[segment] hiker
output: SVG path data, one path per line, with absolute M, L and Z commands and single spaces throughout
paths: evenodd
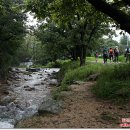
M 110 48 L 109 50 L 109 54 L 110 64 L 111 62 L 112 60 L 113 62 L 113 57 L 114 53 L 112 48 Z
M 99 55 L 97 51 L 96 50 L 95 57 L 96 62 L 97 64 L 98 60 Z
M 130 64 L 130 48 L 128 46 L 125 50 L 126 62 L 129 61 Z
M 107 49 L 108 48 L 104 48 L 103 53 L 103 60 L 104 64 L 107 63 L 108 54 Z
M 116 46 L 114 50 L 114 60 L 117 64 L 118 63 L 119 51 L 118 47 Z

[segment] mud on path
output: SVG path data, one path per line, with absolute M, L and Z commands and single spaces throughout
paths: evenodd
M 91 89 L 95 83 L 93 82 L 87 82 L 80 85 L 71 85 L 72 90 L 67 92 L 62 92 L 61 95 L 62 93 L 61 99 L 62 99 L 64 103 L 62 111 L 58 114 L 57 115 L 51 114 L 46 114 L 32 117 L 29 119 L 24 120 L 18 123 L 16 127 L 19 128 L 67 128 L 120 128 L 119 124 L 121 123 L 121 118 L 129 118 L 130 116 L 130 105 L 126 105 L 122 106 L 116 105 L 111 102 L 98 99 L 91 93 Z

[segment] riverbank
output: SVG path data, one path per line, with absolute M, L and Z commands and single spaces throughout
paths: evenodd
M 106 101 L 98 99 L 92 94 L 91 89 L 95 83 L 96 82 L 84 82 L 86 83 L 75 85 L 71 85 L 71 91 L 65 91 L 61 92 L 61 96 L 60 99 L 62 99 L 64 105 L 62 111 L 58 114 L 45 113 L 40 115 L 34 116 L 18 123 L 16 127 L 19 128 L 120 128 L 119 124 L 121 123 L 121 119 L 124 118 L 129 118 L 130 114 L 130 103 L 127 105 L 119 105 L 109 101 Z

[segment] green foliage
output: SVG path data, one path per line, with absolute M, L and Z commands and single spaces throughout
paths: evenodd
M 125 62 L 125 56 L 124 55 L 120 55 L 119 58 L 119 62 L 123 62 L 121 63 Z
M 113 40 L 110 38 L 100 38 L 96 41 L 97 43 L 94 49 L 96 49 L 92 51 L 98 50 L 97 51 L 101 54 L 102 54 L 104 47 L 109 49 L 110 47 L 114 49 L 116 45 L 117 46 L 120 47 L 120 45 L 117 41 Z M 119 48 L 119 50 L 120 50 L 120 49 Z
M 123 35 L 120 40 L 120 44 L 125 45 L 123 46 L 127 46 L 128 38 L 128 36 Z
M 68 49 L 67 45 L 68 47 L 68 42 L 65 36 L 64 37 L 65 33 L 63 29 L 58 27 L 53 23 L 47 23 L 49 24 L 44 24 L 40 26 L 38 30 L 35 31 L 35 33 L 37 37 L 41 42 L 43 46 L 43 52 L 42 50 L 43 56 L 44 57 L 42 57 L 44 61 L 49 62 L 53 61 L 54 62 L 58 59 L 66 58 L 68 55 L 68 50 L 66 49 Z
M 21 10 L 20 9 L 22 8 L 18 8 L 19 3 L 15 2 L 15 4 L 13 1 L 9 0 L 3 1 L 5 0 L 0 0 L 0 35 L 1 33 L 0 38 L 0 72 L 1 78 L 4 78 L 7 72 L 8 67 L 13 63 L 14 62 L 12 62 L 16 53 L 16 51 L 22 42 L 23 38 L 25 33 L 24 22 L 25 17 Z
M 34 1 L 36 0 L 26 0 L 27 2 L 27 9 L 30 10 L 35 13 L 38 18 L 42 18 L 46 19 L 47 23 L 46 25 L 44 22 L 44 27 L 39 28 L 40 30 L 40 34 L 38 34 L 38 36 L 42 42 L 44 45 L 45 43 L 45 48 L 46 58 L 47 56 L 50 62 L 60 58 L 58 57 L 66 56 L 66 53 L 70 55 L 75 60 L 77 60 L 77 57 L 80 57 L 80 65 L 83 65 L 85 61 L 86 54 L 90 54 L 94 48 L 96 43 L 97 39 L 103 35 L 112 32 L 113 35 L 113 33 L 110 29 L 106 24 L 113 22 L 109 18 L 94 9 L 88 2 L 73 0 L 68 0 L 64 1 L 56 0 L 55 1 L 49 0 L 44 0 L 44 2 L 40 0 Z M 62 36 L 59 34 L 63 34 Z
M 56 61 L 57 62 L 49 62 L 46 66 L 46 68 L 61 68 L 62 64 L 60 62 Z
M 61 83 L 67 71 L 68 72 L 70 70 L 71 70 L 75 69 L 79 67 L 79 61 L 74 61 L 66 60 L 61 62 L 60 61 L 61 65 L 60 71 L 57 76 L 57 77 L 60 83 Z
M 129 78 L 130 73 L 129 68 L 129 64 L 123 64 L 125 65 L 121 64 L 123 65 L 116 65 L 116 66 L 111 68 L 107 68 L 102 74 L 99 80 L 98 80 L 96 85 L 94 86 L 92 91 L 98 96 L 96 97 L 99 97 L 105 99 L 112 99 L 116 100 L 121 99 L 125 100 L 129 98 L 130 98 L 130 76 Z
M 34 34 L 32 33 L 28 33 L 24 38 L 24 40 L 20 47 L 21 48 L 18 48 L 16 56 L 17 56 L 17 60 L 19 63 L 22 62 L 29 62 L 27 61 L 32 60 L 34 64 L 43 64 L 43 61 L 44 57 L 43 52 L 42 54 L 44 48 L 40 41 L 38 41 L 38 40 Z

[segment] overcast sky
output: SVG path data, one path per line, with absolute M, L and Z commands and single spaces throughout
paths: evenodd
M 31 15 L 29 11 L 27 14 L 27 23 L 25 23 L 29 26 L 36 26 L 37 22 L 37 18 L 34 18 L 33 14 L 31 12 Z

